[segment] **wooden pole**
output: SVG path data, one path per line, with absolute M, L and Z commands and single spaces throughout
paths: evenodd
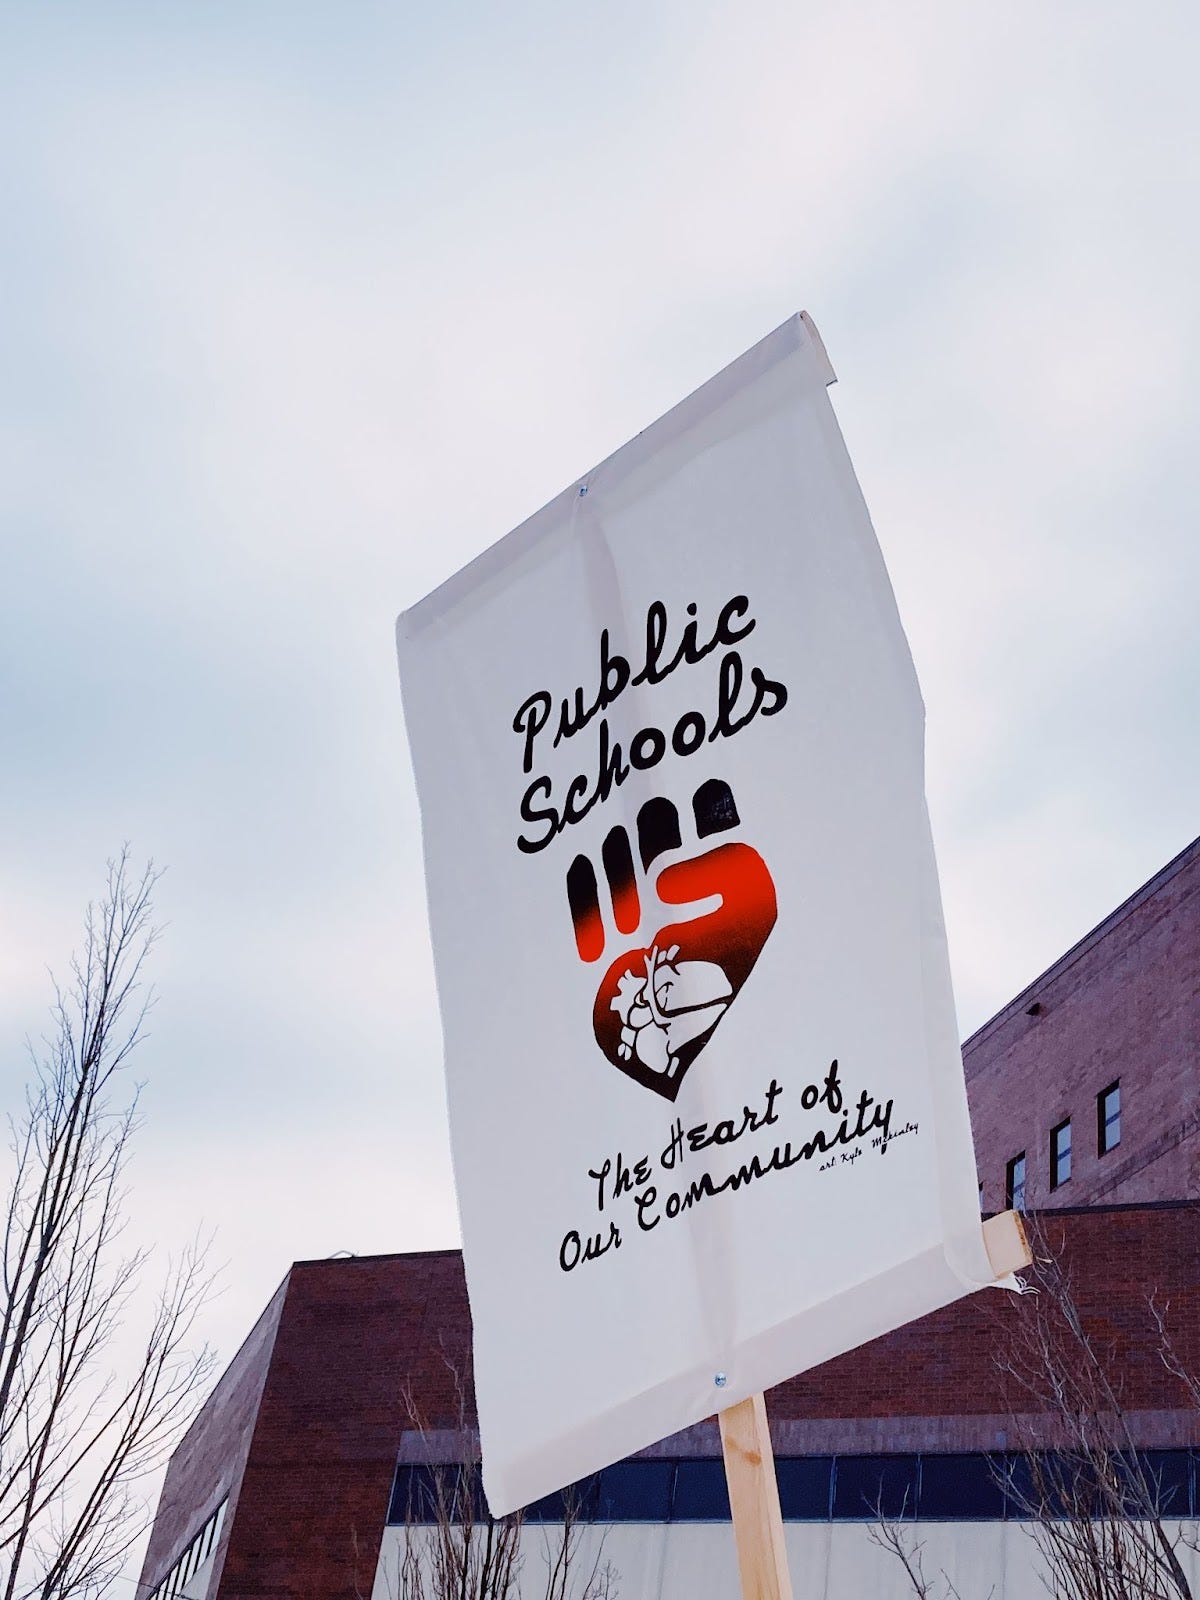
M 793 1600 L 773 1452 L 763 1394 L 758 1393 L 718 1414 L 724 1459 L 737 1550 L 743 1600 Z M 983 1225 L 984 1243 L 997 1280 L 1031 1265 L 1032 1256 L 1020 1214 L 1010 1211 L 989 1218 Z
M 792 1600 L 776 1473 L 763 1393 L 758 1393 L 718 1414 L 728 1488 L 744 1600 Z

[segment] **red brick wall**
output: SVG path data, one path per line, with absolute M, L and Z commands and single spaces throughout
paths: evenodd
M 234 1489 L 228 1547 L 217 1593 L 220 1600 L 353 1600 L 356 1584 L 370 1593 L 400 1439 L 413 1422 L 405 1391 L 411 1391 L 430 1430 L 456 1430 L 462 1422 L 453 1374 L 467 1369 L 470 1326 L 460 1256 L 448 1253 L 300 1263 L 173 1460 L 151 1551 L 175 1554 L 172 1529 L 190 1532 L 213 1502 L 223 1471 Z M 793 1452 L 992 1448 L 1007 1443 L 1008 1401 L 994 1355 L 1005 1324 L 1031 1302 L 987 1290 L 777 1388 L 768 1399 L 778 1450 Z M 1200 1372 L 1200 1203 L 1055 1213 L 1047 1218 L 1051 1246 L 1063 1252 L 1090 1335 L 1111 1349 L 1142 1444 L 1200 1445 L 1199 1421 L 1151 1348 L 1147 1296 L 1169 1302 L 1182 1356 Z M 670 1453 L 717 1453 L 716 1426 L 704 1423 L 663 1447 Z M 247 1401 L 257 1381 L 261 1397 L 246 1460 Z M 161 1572 L 148 1557 L 147 1578 Z M 277 1310 L 273 1341 L 266 1335 Z
M 1034 1207 L 1174 1199 L 1200 1195 L 1200 843 L 1198 839 L 965 1044 L 964 1058 L 985 1210 L 1003 1209 L 1006 1161 L 1023 1148 L 1027 1154 L 1027 1205 Z M 1103 1158 L 1097 1154 L 1096 1095 L 1116 1078 L 1121 1084 L 1122 1142 Z M 1068 1183 L 1050 1191 L 1049 1137 L 1051 1128 L 1069 1115 L 1073 1125 L 1072 1175 Z
M 873 1432 L 875 1449 L 989 1449 L 1008 1442 L 993 1435 L 1007 1426 L 1015 1402 L 998 1360 L 1014 1320 L 1028 1313 L 1030 1302 L 995 1288 L 971 1296 L 778 1387 L 770 1401 L 780 1440 L 796 1441 L 804 1430 L 785 1425 L 792 1418 L 808 1427 L 812 1419 L 883 1422 Z M 1055 1255 L 1070 1279 L 1086 1332 L 1124 1386 L 1123 1402 L 1134 1414 L 1177 1413 L 1169 1418 L 1151 1417 L 1138 1442 L 1150 1446 L 1200 1443 L 1200 1417 L 1158 1357 L 1148 1298 L 1169 1306 L 1169 1326 L 1179 1353 L 1191 1370 L 1200 1373 L 1200 1202 L 1044 1213 L 1031 1221 L 1039 1251 Z M 849 1437 L 862 1441 L 871 1431 L 856 1427 Z M 823 1434 L 834 1441 L 842 1430 L 826 1427 Z M 905 1427 L 904 1419 L 920 1419 L 920 1428 Z M 854 1449 L 845 1441 L 824 1448 Z
M 287 1284 L 286 1279 L 258 1320 L 172 1456 L 160 1496 L 154 1525 L 143 1563 L 139 1593 L 148 1593 L 168 1570 L 222 1499 L 229 1498 L 223 1534 L 215 1553 L 214 1571 L 219 1571 L 236 1511 L 238 1492 L 270 1363 Z
M 341 1259 L 297 1264 L 292 1270 L 217 1594 L 220 1600 L 353 1597 L 356 1579 L 370 1593 L 401 1434 L 411 1424 L 406 1394 L 410 1389 L 429 1427 L 454 1426 L 460 1418 L 453 1371 L 467 1372 L 470 1325 L 460 1257 L 456 1251 L 410 1256 Z

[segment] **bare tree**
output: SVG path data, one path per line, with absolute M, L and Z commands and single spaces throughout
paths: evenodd
M 562 1523 L 541 1525 L 543 1573 L 536 1579 L 526 1579 L 526 1551 L 532 1527 L 520 1512 L 493 1519 L 482 1502 L 476 1463 L 440 1464 L 431 1467 L 429 1503 L 408 1507 L 396 1583 L 390 1590 L 398 1600 L 512 1600 L 535 1593 L 543 1600 L 616 1600 L 616 1573 L 603 1556 L 603 1537 L 596 1539 L 589 1555 L 584 1544 L 585 1517 L 578 1496 L 565 1494 Z
M 125 1169 L 137 1118 L 138 1086 L 121 1077 L 143 1033 L 149 999 L 142 982 L 144 963 L 156 937 L 151 920 L 155 871 L 131 872 L 127 850 L 109 864 L 105 894 L 86 913 L 82 952 L 72 959 L 70 982 L 54 986 L 53 1029 L 33 1058 L 23 1114 L 10 1120 L 12 1162 L 6 1197 L 0 1306 L 0 1594 L 3 1600 L 62 1600 L 100 1596 L 109 1589 L 148 1519 L 147 1482 L 196 1408 L 214 1360 L 208 1348 L 189 1349 L 194 1323 L 212 1285 L 198 1244 L 172 1265 L 148 1312 L 148 1327 L 127 1362 L 114 1360 L 141 1282 L 147 1251 L 119 1249 L 125 1225 Z
M 1003 1472 L 1005 1492 L 1029 1524 L 1058 1593 L 1076 1600 L 1192 1600 L 1192 1590 L 1179 1555 L 1182 1536 L 1168 1527 L 1162 1486 L 1140 1452 L 1124 1400 L 1121 1365 L 1113 1348 L 1086 1329 L 1066 1266 L 1050 1244 L 1043 1218 L 1026 1219 L 1037 1266 L 1036 1291 L 1013 1306 L 997 1360 L 1008 1383 L 1009 1407 L 1023 1451 Z M 1148 1344 L 1161 1343 L 1166 1333 L 1165 1321 L 1156 1330 L 1151 1301 L 1145 1330 Z
M 910 1534 L 903 1520 L 903 1511 L 899 1520 L 884 1513 L 881 1498 L 874 1506 L 876 1521 L 868 1526 L 868 1534 L 874 1543 L 897 1559 L 917 1600 L 962 1600 L 961 1594 L 943 1568 L 935 1577 L 931 1578 L 925 1573 L 923 1543 Z M 994 1589 L 988 1591 L 988 1600 L 994 1594 Z
M 1008 1415 L 1020 1449 L 995 1464 L 994 1474 L 1041 1553 L 1047 1590 L 1059 1600 L 1192 1600 L 1192 1591 L 1179 1551 L 1189 1541 L 1171 1522 L 1171 1510 L 1162 1485 L 1138 1445 L 1124 1400 L 1120 1360 L 1084 1323 L 1067 1268 L 1050 1244 L 1043 1218 L 1025 1218 L 1035 1258 L 1034 1278 L 1025 1293 L 1000 1307 L 995 1361 L 1006 1381 Z M 925 1578 L 916 1537 L 901 1522 L 879 1516 L 871 1536 L 902 1563 L 912 1590 L 922 1600 L 930 1600 L 936 1590 Z M 1165 1312 L 1152 1299 L 1148 1307 L 1146 1338 L 1193 1405 L 1200 1406 L 1200 1382 L 1186 1370 L 1169 1335 Z
M 585 1541 L 588 1522 L 580 1495 L 574 1489 L 564 1493 L 562 1522 L 531 1525 L 521 1511 L 498 1519 L 491 1516 L 483 1493 L 477 1437 L 470 1423 L 470 1403 L 457 1368 L 449 1362 L 458 1398 L 459 1461 L 430 1463 L 423 1487 L 407 1503 L 401 1548 L 395 1570 L 385 1575 L 390 1600 L 519 1600 L 537 1594 L 540 1600 L 617 1600 L 617 1574 L 604 1557 L 604 1536 Z M 541 1526 L 544 1575 L 526 1580 L 526 1555 L 533 1526 Z M 408 1404 L 415 1430 L 428 1441 L 429 1432 L 410 1392 Z

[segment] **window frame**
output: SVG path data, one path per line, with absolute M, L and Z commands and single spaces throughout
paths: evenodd
M 1006 1164 L 1005 1191 L 1006 1209 L 1024 1211 L 1027 1182 L 1027 1152 L 1023 1149 L 1015 1154 Z M 1020 1184 L 1016 1182 L 1018 1163 L 1020 1168 Z
M 1121 1082 L 1119 1078 L 1101 1090 L 1096 1097 L 1097 1117 L 1097 1156 L 1101 1157 L 1118 1148 L 1121 1142 Z M 1107 1102 L 1110 1096 L 1115 1096 L 1116 1107 L 1114 1115 L 1107 1114 Z M 1116 1126 L 1116 1136 L 1110 1143 L 1108 1139 L 1108 1130 L 1114 1122 Z
M 1071 1117 L 1067 1116 L 1050 1129 L 1050 1188 L 1052 1192 L 1060 1188 L 1070 1181 L 1072 1173 L 1072 1134 Z M 1059 1140 L 1064 1131 L 1066 1135 L 1065 1150 L 1060 1149 Z M 1064 1164 L 1066 1169 L 1064 1174 L 1062 1170 Z

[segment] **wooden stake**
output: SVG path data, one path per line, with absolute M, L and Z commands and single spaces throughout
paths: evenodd
M 719 1418 L 728 1489 L 744 1600 L 792 1600 L 776 1472 L 763 1394 L 759 1393 L 719 1413 Z
M 774 1458 L 768 1427 L 764 1397 L 760 1392 L 718 1414 L 740 1574 L 743 1600 L 792 1600 L 793 1595 L 788 1567 Z M 983 1225 L 984 1243 L 997 1280 L 1031 1265 L 1032 1256 L 1020 1214 L 1010 1211 L 989 1218 Z

